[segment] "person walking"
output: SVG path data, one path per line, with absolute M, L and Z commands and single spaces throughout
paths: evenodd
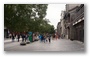
M 49 33 L 48 38 L 50 44 L 51 41 L 51 35 Z
M 55 37 L 57 41 L 58 37 L 58 36 L 55 32 Z
M 24 42 L 24 34 L 22 34 L 22 42 Z
M 41 37 L 42 41 L 44 41 L 45 44 L 45 37 L 42 33 Z
M 26 42 L 28 38 L 28 34 L 26 34 L 25 37 L 25 42 Z
M 46 34 L 43 35 L 44 43 L 46 42 Z
M 48 32 L 45 36 L 46 42 L 48 41 Z
M 55 34 L 53 34 L 53 39 L 55 39 Z
M 41 42 L 43 41 L 43 37 L 44 38 L 42 34 L 41 35 Z
M 42 40 L 41 39 L 41 35 L 39 34 L 40 43 Z
M 13 32 L 12 37 L 12 42 L 14 42 L 14 41 L 15 37 L 14 39 L 15 35 Z
M 20 36 L 20 32 L 17 36 L 18 37 L 18 41 L 19 43 Z

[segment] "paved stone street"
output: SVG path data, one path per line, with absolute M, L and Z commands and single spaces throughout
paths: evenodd
M 77 41 L 73 41 L 66 39 L 59 39 L 57 40 L 52 40 L 51 43 L 47 42 L 46 43 L 38 41 L 28 44 L 25 46 L 20 46 L 21 40 L 20 42 L 16 42 L 6 43 L 4 41 L 4 50 L 7 51 L 84 51 L 84 43 Z

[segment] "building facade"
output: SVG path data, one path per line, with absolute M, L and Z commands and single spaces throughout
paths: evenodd
M 67 4 L 66 7 L 66 11 L 64 16 L 65 22 L 66 35 L 68 38 L 69 39 L 74 40 L 78 40 L 84 42 L 84 4 L 75 4 L 77 5 L 71 4 Z
M 64 25 L 65 22 L 64 17 L 63 19 L 65 12 L 66 11 L 62 11 L 61 14 L 61 19 L 60 20 L 61 24 L 60 29 L 61 29 L 60 34 L 61 32 L 61 38 L 66 38 L 65 35 L 65 23 Z
M 60 36 L 61 32 L 60 34 L 61 30 L 61 22 L 58 22 L 57 27 L 57 32 Z
M 84 4 L 81 4 L 77 9 L 74 16 L 74 21 L 73 19 L 72 25 L 74 29 L 74 34 L 73 39 L 78 40 L 84 42 Z

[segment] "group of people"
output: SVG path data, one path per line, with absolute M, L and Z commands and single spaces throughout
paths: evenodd
M 41 34 L 40 36 L 39 34 L 40 41 L 43 42 L 44 40 L 44 43 L 48 41 L 50 44 L 51 40 L 51 35 L 49 34 Z
M 19 43 L 20 39 L 21 38 L 22 38 L 22 42 L 25 41 L 25 43 L 28 37 L 28 34 L 21 33 L 23 34 L 18 33 L 18 34 L 13 33 L 11 34 L 10 32 L 9 36 L 12 40 L 12 42 L 14 42 L 16 38 Z
M 54 34 L 53 35 L 53 39 L 57 39 L 55 40 L 60 39 L 60 35 L 56 33 Z
M 58 36 L 54 34 L 55 35 L 52 35 L 48 33 L 44 34 L 46 33 L 42 34 L 39 34 L 33 33 L 32 36 L 33 41 L 37 40 L 37 37 L 41 42 L 45 42 L 43 43 L 48 42 L 50 43 L 51 41 L 51 36 L 54 36 L 52 37 L 58 39 Z M 22 38 L 22 42 L 27 42 L 25 41 L 29 40 L 29 34 L 27 33 L 16 33 L 18 34 L 13 33 L 8 36 L 12 39 L 12 42 L 14 42 L 16 38 L 19 43 L 20 39 L 21 38 Z

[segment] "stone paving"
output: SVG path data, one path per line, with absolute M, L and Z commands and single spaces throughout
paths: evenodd
M 19 42 L 7 43 L 9 44 L 4 43 L 4 51 L 24 51 L 22 52 L 29 51 L 82 51 L 80 52 L 85 51 L 84 48 L 84 43 L 77 41 L 72 41 L 68 39 L 59 39 L 57 40 L 51 40 L 51 43 L 47 42 L 46 43 L 38 41 L 28 44 L 27 44 L 24 46 L 20 46 L 21 41 Z

